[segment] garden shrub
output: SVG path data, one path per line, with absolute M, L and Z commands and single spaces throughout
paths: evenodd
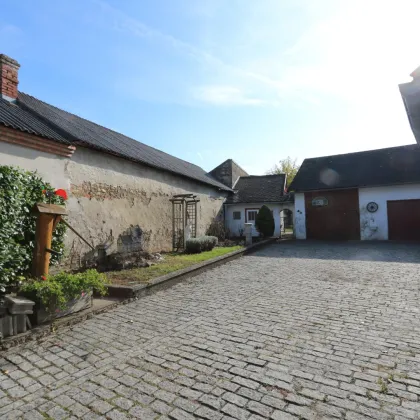
M 199 238 L 191 238 L 186 240 L 186 252 L 191 254 L 198 253 L 202 252 L 202 246 L 201 242 Z
M 96 292 L 102 296 L 107 293 L 107 286 L 108 280 L 104 274 L 98 273 L 95 269 L 91 269 L 84 272 L 75 274 L 62 272 L 55 275 L 51 275 L 37 279 L 32 279 L 23 284 L 19 290 L 19 294 L 33 299 L 35 298 L 40 300 L 48 311 L 52 312 L 57 309 L 64 309 L 67 303 L 74 299 L 80 298 L 85 293 Z
M 262 236 L 266 237 L 270 237 L 274 235 L 275 226 L 274 219 L 271 210 L 267 206 L 263 205 L 260 209 L 256 217 L 255 226 Z
M 195 238 L 191 238 L 186 241 L 186 252 L 189 253 L 199 253 L 205 251 L 210 251 L 216 246 L 218 242 L 218 238 L 213 236 L 203 236 L 201 237 Z
M 54 189 L 34 172 L 30 172 L 9 166 L 0 166 L 0 283 L 9 284 L 23 276 L 28 275 L 30 271 L 35 243 L 35 230 L 36 218 L 31 212 L 35 202 L 47 202 L 64 205 L 64 198 L 54 194 Z M 53 233 L 52 244 L 52 249 L 62 253 L 64 249 L 64 238 L 66 227 L 63 223 L 59 223 Z M 59 260 L 58 256 L 51 254 L 51 264 L 57 264 Z
M 206 232 L 206 235 L 210 236 L 214 236 L 218 238 L 218 240 L 223 241 L 229 237 L 229 230 L 225 227 L 224 222 L 224 221 L 216 219 L 213 219 L 213 220 L 210 224 Z

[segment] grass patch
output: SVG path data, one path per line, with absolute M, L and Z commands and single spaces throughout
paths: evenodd
M 169 253 L 164 255 L 164 261 L 159 262 L 150 267 L 140 268 L 105 273 L 112 284 L 121 285 L 131 285 L 141 283 L 146 283 L 150 280 L 199 263 L 210 259 L 218 257 L 243 248 L 242 246 L 233 246 L 231 247 L 216 247 L 211 251 L 203 252 L 199 254 L 189 254 Z

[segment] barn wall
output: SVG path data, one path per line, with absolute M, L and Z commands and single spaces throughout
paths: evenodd
M 65 174 L 65 168 L 68 158 L 61 157 L 53 154 L 28 148 L 21 146 L 0 141 L 0 165 L 14 166 L 31 171 L 37 171 L 40 176 L 46 181 L 50 183 L 55 188 L 63 188 L 68 190 L 70 186 L 70 182 Z
M 82 147 L 78 147 L 71 159 L 61 157 L 41 151 L 7 143 L 0 142 L 0 165 L 13 165 L 24 169 L 38 172 L 42 178 L 49 182 L 56 188 L 63 188 L 70 192 L 67 207 L 69 214 L 67 218 L 70 224 L 94 245 L 107 244 L 110 251 L 117 249 L 122 238 L 126 239 L 131 233 L 131 227 L 139 227 L 144 233 L 144 247 L 151 251 L 168 251 L 172 249 L 172 208 L 169 199 L 175 194 L 195 193 L 200 200 L 197 210 L 197 234 L 202 236 L 213 219 L 221 212 L 226 193 L 218 189 L 170 173 Z M 70 230 L 66 239 L 67 261 L 71 261 L 75 266 L 87 255 L 89 248 L 78 239 Z
M 359 188 L 360 221 L 361 235 L 362 240 L 388 240 L 387 200 L 420 199 L 420 184 L 412 184 L 410 185 L 390 186 L 366 188 Z M 376 202 L 378 205 L 378 209 L 374 214 L 367 211 L 366 207 L 369 202 Z M 401 217 L 405 217 L 402 213 Z

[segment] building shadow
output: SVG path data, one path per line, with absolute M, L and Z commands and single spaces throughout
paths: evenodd
M 292 240 L 288 241 L 281 241 L 250 254 L 254 257 L 274 258 L 283 259 L 312 259 L 329 260 L 391 262 L 402 263 L 412 263 L 416 264 L 420 263 L 420 242 L 378 241 L 339 241 Z

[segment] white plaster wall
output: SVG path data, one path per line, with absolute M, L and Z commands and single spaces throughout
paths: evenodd
M 294 223 L 294 227 L 296 239 L 306 239 L 306 221 L 305 204 L 305 200 L 304 193 L 295 193 L 295 200 Z
M 16 166 L 31 171 L 37 171 L 41 177 L 55 188 L 62 188 L 68 190 L 71 184 L 65 174 L 65 167 L 68 160 L 67 158 L 47 153 L 0 141 L 0 165 Z
M 261 208 L 263 204 L 266 204 L 269 209 L 273 211 L 273 215 L 275 224 L 274 236 L 280 236 L 280 212 L 283 208 L 281 205 L 277 204 L 255 203 L 257 204 L 232 204 L 226 205 L 225 214 L 225 220 L 226 226 L 229 230 L 232 236 L 240 236 L 240 228 L 244 229 L 245 219 L 245 209 L 257 209 Z M 233 212 L 240 211 L 241 213 L 241 220 L 233 220 Z M 259 236 L 258 231 L 253 227 L 253 236 Z
M 390 186 L 366 188 L 359 188 L 359 199 L 360 215 L 361 237 L 362 240 L 388 240 L 387 201 L 395 200 L 414 199 L 420 199 L 420 184 L 412 184 L 410 185 Z M 366 205 L 370 202 L 376 202 L 378 205 L 378 210 L 374 213 L 369 213 L 366 209 Z

